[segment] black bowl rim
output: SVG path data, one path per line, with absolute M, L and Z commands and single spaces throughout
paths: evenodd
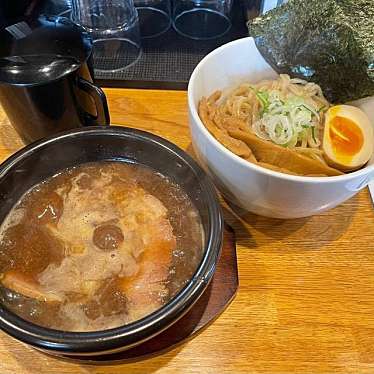
M 207 236 L 208 243 L 203 257 L 191 281 L 170 301 L 157 311 L 141 319 L 126 325 L 108 330 L 93 332 L 67 332 L 45 328 L 27 321 L 0 305 L 0 328 L 17 339 L 29 344 L 37 348 L 59 354 L 84 355 L 110 353 L 137 345 L 161 332 L 184 315 L 204 291 L 212 278 L 220 254 L 223 238 L 223 217 L 214 186 L 200 166 L 184 151 L 172 143 L 156 135 L 136 129 L 120 126 L 90 126 L 90 127 L 68 130 L 30 144 L 15 153 L 0 165 L 0 180 L 13 167 L 20 161 L 48 144 L 58 142 L 64 139 L 98 135 L 136 138 L 142 141 L 155 143 L 176 155 L 188 165 L 200 181 L 200 184 L 208 203 L 210 230 Z

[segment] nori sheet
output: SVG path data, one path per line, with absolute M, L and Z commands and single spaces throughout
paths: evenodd
M 289 1 L 257 18 L 248 22 L 249 35 L 254 37 L 258 49 L 268 63 L 279 73 L 286 73 L 292 76 L 312 81 L 320 85 L 327 99 L 334 103 L 342 103 L 352 100 L 374 95 L 374 0 L 289 0 Z

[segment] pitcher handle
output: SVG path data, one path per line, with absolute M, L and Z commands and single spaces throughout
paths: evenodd
M 110 117 L 106 97 L 102 89 L 90 82 L 86 80 L 81 77 L 78 77 L 78 87 L 84 91 L 91 96 L 94 101 L 96 108 L 97 116 L 93 118 L 93 125 L 110 125 Z

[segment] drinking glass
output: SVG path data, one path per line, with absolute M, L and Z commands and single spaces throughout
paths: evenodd
M 90 34 L 93 40 L 93 54 L 95 65 L 95 71 L 104 72 L 113 72 L 121 70 L 137 62 L 141 55 L 141 50 L 139 24 L 137 11 L 132 0 L 73 0 L 72 5 L 72 20 L 76 23 L 84 27 Z
M 231 27 L 230 13 L 232 5 L 232 0 L 175 0 L 173 8 L 173 26 L 176 31 L 182 35 L 194 39 L 198 39 L 198 40 L 215 38 L 224 35 Z
M 259 12 L 261 15 L 274 8 L 282 4 L 288 0 L 261 0 L 261 4 Z
M 140 28 L 140 33 L 142 38 L 146 38 L 155 37 L 160 35 L 168 30 L 171 24 L 171 19 L 170 15 L 171 11 L 170 0 L 133 0 L 138 13 Z

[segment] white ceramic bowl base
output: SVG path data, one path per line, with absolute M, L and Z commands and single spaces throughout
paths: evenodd
M 229 89 L 245 81 L 254 83 L 266 78 L 276 78 L 277 74 L 266 62 L 258 51 L 252 38 L 244 38 L 229 43 L 217 49 L 204 58 L 195 69 L 190 79 L 188 91 L 189 121 L 193 147 L 201 164 L 210 175 L 216 185 L 226 198 L 243 209 L 262 215 L 277 218 L 294 218 L 314 215 L 334 207 L 348 199 L 367 185 L 374 176 L 374 155 L 366 167 L 355 172 L 335 177 L 307 177 L 287 175 L 260 167 L 245 161 L 228 150 L 211 135 L 202 123 L 198 115 L 197 106 L 201 96 L 208 96 L 216 90 Z M 371 97 L 354 103 L 366 112 L 374 125 L 374 99 Z

